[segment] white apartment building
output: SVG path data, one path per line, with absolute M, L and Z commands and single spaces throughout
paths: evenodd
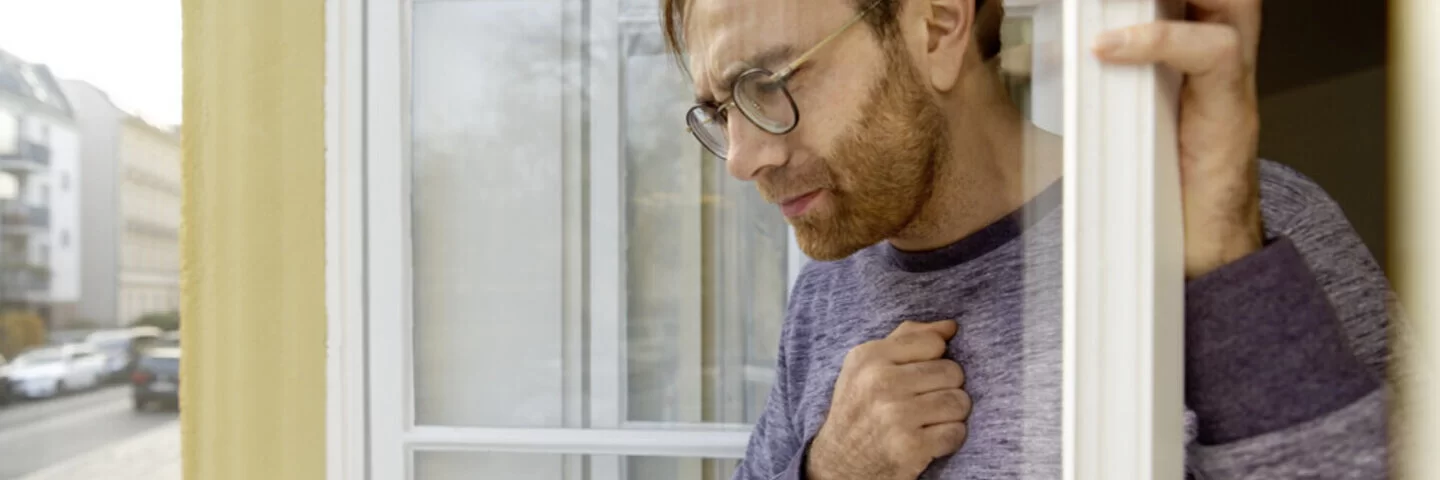
M 5 52 L 0 52 L 0 300 L 6 307 L 30 309 L 42 315 L 53 326 L 64 326 L 76 319 L 76 307 L 81 294 L 80 278 L 79 169 L 79 137 L 71 107 L 57 81 L 45 66 L 26 62 Z
M 102 325 L 126 325 L 145 314 L 177 310 L 179 301 L 179 258 L 178 241 L 181 186 L 179 135 L 173 131 L 148 124 L 116 107 L 104 92 L 85 82 L 65 80 L 62 85 L 76 112 L 77 123 L 83 133 L 82 161 L 84 172 L 80 215 L 86 227 L 83 248 L 84 294 L 79 309 L 82 316 Z

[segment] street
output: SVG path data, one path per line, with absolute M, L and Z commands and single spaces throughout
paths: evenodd
M 16 479 L 100 448 L 114 444 L 176 421 L 178 415 L 172 411 L 136 412 L 132 410 L 129 386 L 119 385 L 48 400 L 18 403 L 0 408 L 0 480 Z

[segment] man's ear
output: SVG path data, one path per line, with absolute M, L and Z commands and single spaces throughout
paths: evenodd
M 958 80 L 967 60 L 967 51 L 974 40 L 973 29 L 975 17 L 975 0 L 924 0 L 927 7 L 926 14 L 926 48 L 925 53 L 928 57 L 926 64 L 929 68 L 928 76 L 933 88 L 941 92 L 948 92 L 957 86 Z

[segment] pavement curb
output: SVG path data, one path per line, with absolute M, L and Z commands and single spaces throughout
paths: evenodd
M 179 421 L 175 420 L 146 431 L 129 439 L 88 452 L 58 464 L 24 476 L 19 480 L 87 480 L 94 479 L 117 480 L 182 480 L 180 429 Z

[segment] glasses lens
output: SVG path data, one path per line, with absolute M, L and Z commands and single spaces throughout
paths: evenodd
M 728 139 L 724 123 L 720 121 L 712 108 L 705 106 L 695 106 L 687 114 L 687 123 L 691 131 L 700 143 L 704 146 L 713 154 L 722 159 L 726 158 L 728 154 Z
M 737 80 L 734 93 L 736 105 L 749 119 L 762 129 L 774 134 L 784 134 L 793 129 L 797 120 L 796 108 L 782 81 L 772 80 L 773 73 L 762 69 L 755 69 L 745 73 Z

